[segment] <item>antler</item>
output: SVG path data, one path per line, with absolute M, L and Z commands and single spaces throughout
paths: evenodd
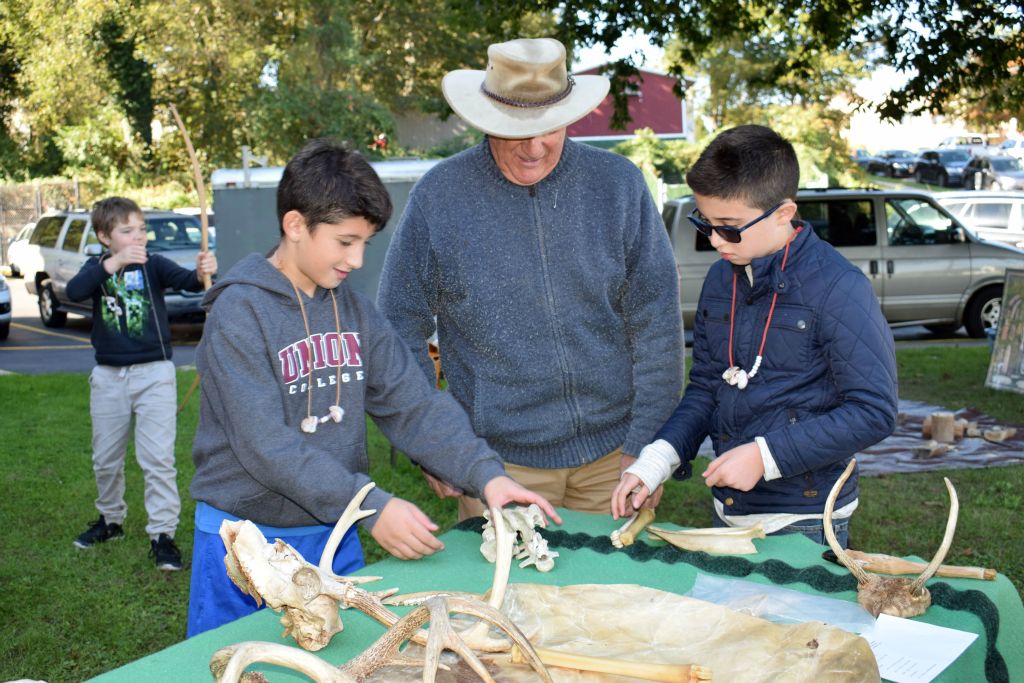
M 840 545 L 834 531 L 832 524 L 832 517 L 835 503 L 842 488 L 851 475 L 856 465 L 856 459 L 851 459 L 846 468 L 833 487 L 826 501 L 823 517 L 823 528 L 827 542 L 839 561 L 854 575 L 860 585 L 866 585 L 872 581 L 860 564 L 850 558 Z
M 211 661 L 211 670 L 219 683 L 233 683 L 239 680 L 246 667 L 258 661 L 293 668 L 322 683 L 355 683 L 363 680 L 375 671 L 388 665 L 418 665 L 418 661 L 401 653 L 398 649 L 429 621 L 430 627 L 425 650 L 423 680 L 428 683 L 435 680 L 437 670 L 442 667 L 440 657 L 443 650 L 451 650 L 460 656 L 485 683 L 494 683 L 487 669 L 470 647 L 452 628 L 448 616 L 449 612 L 468 614 L 495 626 L 506 633 L 544 683 L 552 683 L 552 679 L 527 638 L 504 614 L 475 599 L 433 597 L 408 613 L 366 650 L 339 669 L 335 669 L 318 657 L 297 649 L 277 644 L 252 641 L 225 648 L 216 653 Z
M 853 559 L 840 547 L 832 527 L 832 516 L 835 503 L 840 491 L 855 467 L 855 459 L 851 461 L 832 489 L 827 499 L 823 517 L 824 532 L 829 545 L 839 561 L 858 579 L 858 601 L 874 616 L 883 613 L 899 617 L 913 617 L 924 613 L 931 604 L 931 596 L 924 583 L 933 576 L 944 558 L 952 542 L 958 515 L 958 501 L 955 490 L 947 477 L 945 481 L 951 500 L 951 508 L 942 544 L 930 563 L 916 580 L 867 573 L 861 565 Z
M 945 482 L 950 499 L 950 510 L 943 539 L 940 547 L 931 561 L 921 574 L 912 582 L 910 591 L 914 594 L 919 593 L 924 583 L 932 577 L 942 563 L 952 543 L 958 519 L 958 512 L 959 506 L 957 494 L 950 480 L 944 477 Z
M 337 522 L 329 537 L 321 556 L 318 567 L 327 572 L 332 572 L 333 559 L 339 544 L 353 523 L 376 513 L 376 509 L 362 510 L 361 505 L 370 491 L 376 486 L 372 481 L 363 486 L 352 499 Z

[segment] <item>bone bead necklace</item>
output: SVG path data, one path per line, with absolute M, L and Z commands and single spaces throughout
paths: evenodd
M 314 385 L 312 367 L 310 369 L 307 394 L 307 416 L 302 421 L 300 427 L 303 432 L 311 434 L 316 432 L 318 424 L 331 420 L 336 423 L 340 423 L 345 411 L 340 407 L 341 367 L 340 362 L 336 368 L 336 392 L 334 404 L 330 406 L 327 414 L 319 418 L 312 415 L 312 395 Z M 311 332 L 307 316 L 300 291 L 291 279 L 288 279 L 293 288 L 298 302 L 304 325 L 306 334 L 305 342 L 310 363 L 312 363 L 313 354 L 310 340 Z M 340 320 L 335 293 L 331 288 L 330 292 L 337 332 L 340 339 Z
M 735 364 L 733 358 L 733 341 L 735 310 L 737 287 L 737 275 L 734 268 L 733 279 L 729 334 L 729 367 L 722 373 L 722 378 L 729 386 L 735 386 L 741 390 L 745 389 L 751 379 L 757 374 L 763 359 L 763 353 L 769 329 L 777 300 L 778 292 L 774 292 L 768 315 L 757 355 L 749 373 Z M 793 240 L 802 228 L 797 227 L 786 243 L 780 272 L 784 271 L 788 258 L 789 249 Z

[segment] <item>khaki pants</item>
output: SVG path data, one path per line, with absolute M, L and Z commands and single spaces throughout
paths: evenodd
M 505 463 L 505 469 L 507 474 L 522 486 L 543 496 L 555 506 L 579 511 L 610 515 L 611 496 L 620 478 L 621 448 L 595 461 L 579 467 L 550 469 L 535 468 Z M 482 516 L 485 509 L 484 503 L 478 499 L 462 495 L 459 500 L 459 521 L 476 516 Z
M 172 361 L 155 361 L 126 367 L 96 366 L 90 376 L 90 410 L 92 423 L 93 468 L 98 491 L 96 507 L 109 523 L 122 524 L 128 511 L 124 498 L 125 484 L 124 468 L 127 444 L 134 414 L 136 458 L 144 474 L 144 502 L 148 516 L 147 533 L 153 539 L 163 532 L 173 537 L 179 521 L 180 499 L 177 487 L 174 449 L 176 432 L 176 376 Z

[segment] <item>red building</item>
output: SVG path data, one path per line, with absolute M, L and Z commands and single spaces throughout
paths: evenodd
M 568 136 L 599 144 L 606 141 L 610 145 L 631 137 L 637 129 L 650 128 L 660 137 L 693 139 L 693 129 L 692 108 L 688 106 L 687 100 L 676 95 L 673 88 L 680 79 L 662 73 L 640 69 L 640 77 L 633 77 L 627 91 L 631 121 L 623 129 L 611 129 L 613 110 L 612 96 L 608 95 L 594 111 L 568 127 Z M 582 75 L 600 74 L 603 67 L 598 66 L 575 73 Z M 693 83 L 683 78 L 682 87 L 685 93 Z

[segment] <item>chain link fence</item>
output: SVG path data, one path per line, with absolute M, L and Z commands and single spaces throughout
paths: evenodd
M 89 184 L 74 180 L 0 185 L 0 262 L 7 265 L 7 250 L 9 243 L 26 224 L 35 221 L 48 211 L 73 209 L 91 205 L 95 199 L 96 191 Z

